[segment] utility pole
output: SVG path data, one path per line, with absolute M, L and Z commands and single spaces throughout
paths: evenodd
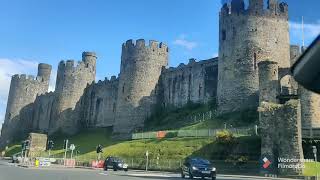
M 315 160 L 316 166 L 315 164 L 316 168 L 316 174 L 317 180 L 318 180 L 319 176 L 318 172 L 319 172 L 317 165 L 318 164 L 317 161 L 317 147 L 316 146 L 312 146 L 313 150 L 313 152 Z
M 302 15 L 302 47 L 306 46 L 305 45 L 305 40 L 304 27 L 304 18 Z
M 68 139 L 64 140 L 64 148 L 65 152 L 64 157 L 64 165 L 66 165 L 66 159 L 68 147 Z
M 146 171 L 148 171 L 148 167 L 149 159 L 149 151 L 147 149 L 146 154 Z

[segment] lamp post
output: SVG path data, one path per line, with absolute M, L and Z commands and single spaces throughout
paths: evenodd
M 316 146 L 312 146 L 313 150 L 314 158 L 315 158 L 315 162 L 316 166 L 315 164 L 316 168 L 316 176 L 318 180 L 319 175 L 318 177 L 319 173 L 318 175 L 317 161 L 317 147 Z

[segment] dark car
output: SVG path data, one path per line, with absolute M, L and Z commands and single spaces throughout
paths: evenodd
M 121 170 L 128 171 L 128 164 L 127 164 L 121 159 L 117 157 L 107 157 L 104 163 L 104 170 L 106 170 L 106 171 L 110 168 L 114 170 L 114 171 Z
M 192 179 L 195 177 L 199 177 L 203 178 L 203 179 L 207 177 L 212 178 L 212 180 L 215 180 L 216 178 L 216 168 L 207 160 L 200 158 L 188 158 L 184 163 L 181 169 L 181 177 L 184 178 L 187 176 L 191 179 Z

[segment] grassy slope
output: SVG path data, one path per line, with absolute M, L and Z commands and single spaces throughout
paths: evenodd
M 182 108 L 174 110 L 168 111 L 162 111 L 156 114 L 150 118 L 146 120 L 145 127 L 144 131 L 164 130 L 183 129 L 209 129 L 207 128 L 215 129 L 224 128 L 224 124 L 226 123 L 228 128 L 232 126 L 233 127 L 245 127 L 252 126 L 252 127 L 258 123 L 258 113 L 253 110 L 249 110 L 241 112 L 235 112 L 223 115 L 223 116 L 212 115 L 211 120 L 208 116 L 204 116 L 204 119 L 202 119 L 202 114 L 210 111 L 214 111 L 212 105 L 208 104 L 204 105 L 194 104 L 188 104 Z M 195 122 L 193 118 L 189 117 L 197 116 L 198 121 Z
M 197 139 L 193 138 L 177 138 L 158 140 L 159 139 L 147 140 L 123 141 L 113 141 L 109 135 L 108 136 L 105 129 L 98 129 L 94 130 L 90 130 L 68 138 L 70 143 L 76 144 L 77 149 L 80 153 L 77 158 L 81 161 L 88 161 L 96 159 L 96 154 L 95 149 L 98 144 L 102 144 L 104 148 L 103 156 L 105 157 L 110 155 L 123 157 L 124 158 L 142 159 L 147 149 L 150 153 L 150 159 L 155 159 L 158 153 L 162 159 L 173 159 L 180 160 L 190 156 L 201 156 L 210 159 L 224 159 L 235 153 L 239 153 L 240 152 L 228 151 L 225 150 L 226 147 L 218 143 L 212 138 L 201 138 Z M 244 150 L 241 154 L 250 156 L 256 160 L 256 156 L 259 144 L 259 139 L 254 137 L 242 137 L 237 139 L 237 144 L 233 149 L 240 149 Z M 63 142 L 64 138 L 60 137 L 54 137 L 55 147 L 51 154 L 55 157 L 62 158 L 64 154 L 63 148 Z M 20 151 L 20 145 L 16 145 L 10 147 L 6 154 L 8 156 Z M 70 156 L 70 151 L 67 155 Z M 47 155 L 45 152 L 44 156 Z
M 82 132 L 74 136 L 69 137 L 63 136 L 59 136 L 49 137 L 55 141 L 55 147 L 51 154 L 52 154 L 56 157 L 63 157 L 64 153 L 63 148 L 63 140 L 68 138 L 69 142 L 76 145 L 76 150 L 80 151 L 78 157 L 81 161 L 88 161 L 96 158 L 96 154 L 95 150 L 97 145 L 100 144 L 104 147 L 104 156 L 112 155 L 119 156 L 126 158 L 143 158 L 147 149 L 150 153 L 150 159 L 155 158 L 159 154 L 162 159 L 182 159 L 189 156 L 202 156 L 211 159 L 224 159 L 235 154 L 250 156 L 252 160 L 257 160 L 257 155 L 260 148 L 260 140 L 256 137 L 245 137 L 237 138 L 237 144 L 233 147 L 225 147 L 215 142 L 213 138 L 202 138 L 198 139 L 192 138 L 176 138 L 161 140 L 156 139 L 152 140 L 120 141 L 111 140 L 111 129 L 90 129 Z M 212 119 L 206 119 L 202 122 L 186 121 L 186 117 L 203 113 L 209 111 L 210 106 L 206 105 L 201 105 L 191 104 L 181 109 L 163 113 L 153 117 L 147 121 L 145 130 L 183 129 L 222 128 L 224 122 L 231 124 L 235 127 L 239 127 L 253 125 L 257 119 L 256 113 L 250 112 L 228 114 L 222 117 L 213 116 Z M 8 150 L 6 155 L 9 156 L 20 151 L 20 145 L 13 145 Z M 233 152 L 229 150 L 233 148 Z

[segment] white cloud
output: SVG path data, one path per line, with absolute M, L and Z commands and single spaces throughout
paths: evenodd
M 51 73 L 49 87 L 48 91 L 50 92 L 51 90 L 53 92 L 55 90 L 56 80 L 57 75 L 57 71 L 53 69 Z
M 217 52 L 213 54 L 212 57 L 215 58 L 219 56 L 219 54 Z
M 305 41 L 307 44 L 311 42 L 320 34 L 320 20 L 316 23 L 310 23 L 304 24 L 304 29 Z M 290 22 L 290 28 L 291 38 L 292 38 L 301 42 L 302 42 L 302 23 L 300 22 Z
M 176 39 L 173 43 L 175 45 L 181 46 L 187 49 L 187 50 L 191 50 L 198 46 L 198 44 L 197 43 L 192 41 L 186 40 L 186 36 L 185 35 L 181 35 L 180 37 Z

